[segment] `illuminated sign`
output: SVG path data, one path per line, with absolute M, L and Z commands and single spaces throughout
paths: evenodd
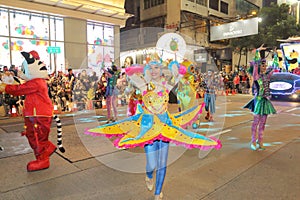
M 292 84 L 286 82 L 282 82 L 278 81 L 279 82 L 271 82 L 270 85 L 270 89 L 277 90 L 287 90 L 293 87 Z
M 254 18 L 244 20 L 240 20 L 238 21 L 220 25 L 218 26 L 212 26 L 210 30 L 210 41 L 213 41 L 226 39 L 240 37 L 245 36 L 258 34 L 258 18 L 256 17 Z
M 48 54 L 49 53 L 51 54 L 56 53 L 61 53 L 61 51 L 60 47 L 54 46 L 51 46 L 47 47 Z

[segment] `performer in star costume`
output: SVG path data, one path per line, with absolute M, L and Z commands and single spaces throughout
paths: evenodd
M 213 138 L 209 138 L 199 134 L 183 129 L 188 125 L 194 122 L 202 112 L 203 104 L 193 107 L 185 111 L 173 114 L 168 112 L 168 94 L 172 88 L 179 80 L 185 72 L 181 71 L 180 66 L 175 63 L 168 66 L 169 73 L 163 70 L 162 62 L 156 61 L 150 61 L 145 67 L 141 66 L 139 68 L 135 67 L 133 71 L 129 69 L 127 74 L 131 80 L 142 92 L 144 107 L 139 106 L 139 110 L 137 114 L 122 120 L 109 124 L 92 128 L 87 130 L 85 134 L 90 134 L 95 136 L 104 135 L 108 137 L 114 136 L 118 138 L 114 141 L 114 145 L 119 148 L 131 148 L 139 146 L 144 147 L 147 161 L 146 168 L 146 184 L 148 189 L 152 190 L 154 186 L 153 175 L 155 168 L 156 170 L 155 199 L 162 199 L 162 194 L 161 192 L 166 172 L 166 168 L 168 153 L 169 141 L 178 145 L 182 145 L 188 148 L 198 148 L 202 150 L 206 150 L 214 148 L 218 149 L 222 147 L 219 140 Z M 136 75 L 144 70 L 144 76 Z M 168 75 L 173 78 L 168 79 Z

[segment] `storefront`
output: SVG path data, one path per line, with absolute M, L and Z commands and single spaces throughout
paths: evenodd
M 114 60 L 114 26 L 101 23 L 87 21 L 85 26 L 86 33 L 78 33 L 78 35 L 86 35 L 84 49 L 87 49 L 87 55 L 83 50 L 84 56 L 88 59 L 84 59 L 75 66 L 72 66 L 66 57 L 65 46 L 70 45 L 71 41 L 67 41 L 64 39 L 68 38 L 65 34 L 65 19 L 61 17 L 53 15 L 37 13 L 2 7 L 0 11 L 0 65 L 7 66 L 14 65 L 18 67 L 22 64 L 23 59 L 20 53 L 22 51 L 27 51 L 36 50 L 40 55 L 41 60 L 46 64 L 50 74 L 54 71 L 65 71 L 65 69 L 70 67 L 77 68 L 84 64 L 89 68 L 99 67 L 103 65 L 111 65 Z M 77 45 L 82 46 L 79 41 Z
M 49 72 L 58 71 L 63 71 L 68 68 L 78 69 L 83 68 L 88 69 L 98 68 L 104 65 L 109 67 L 113 62 L 119 66 L 120 44 L 119 33 L 121 27 L 125 26 L 126 21 L 131 15 L 126 13 L 124 7 L 124 0 L 94 2 L 87 5 L 85 1 L 75 1 L 43 0 L 42 2 L 38 0 L 26 1 L 28 0 L 13 0 L 15 1 L 0 0 L 1 4 L 0 9 L 0 66 L 4 65 L 8 66 L 13 65 L 19 66 L 22 60 L 20 55 L 20 51 L 28 51 L 35 50 L 39 52 L 41 58 L 48 67 Z

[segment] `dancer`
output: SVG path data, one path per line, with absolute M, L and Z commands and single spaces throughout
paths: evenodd
M 196 101 L 196 89 L 195 82 L 194 78 L 195 70 L 194 66 L 192 62 L 188 60 L 184 60 L 181 64 L 182 66 L 186 68 L 186 72 L 183 76 L 178 83 L 177 92 L 177 97 L 179 106 L 179 111 L 184 110 L 186 110 L 194 106 Z M 171 62 L 175 62 L 177 61 L 173 61 Z
M 117 100 L 118 90 L 116 86 L 117 86 L 117 79 L 119 78 L 120 74 L 120 73 L 115 65 L 112 65 L 112 68 L 107 70 L 104 70 L 104 72 L 107 78 L 107 84 L 105 96 L 106 96 L 107 112 L 107 123 L 111 122 L 115 122 L 117 119 Z M 113 109 L 114 115 L 114 117 L 111 117 L 111 109 Z
M 263 46 L 262 46 L 256 50 L 255 62 L 250 65 L 249 73 L 253 75 L 253 92 L 254 98 L 248 103 L 243 107 L 249 109 L 254 113 L 254 118 L 251 129 L 252 133 L 251 144 L 250 146 L 252 150 L 264 150 L 265 148 L 263 144 L 263 134 L 265 127 L 266 121 L 269 114 L 275 114 L 276 111 L 272 104 L 270 100 L 271 95 L 270 94 L 270 79 L 273 73 L 273 67 L 269 67 L 267 70 L 266 59 L 260 59 L 259 52 L 261 50 L 263 50 Z M 257 138 L 257 131 L 259 136 Z M 258 126 L 258 132 L 257 130 Z
M 128 77 L 125 78 L 127 78 L 127 82 L 128 84 L 125 90 L 125 94 L 129 96 L 128 107 L 127 112 L 127 116 L 132 116 L 136 113 L 137 107 L 138 104 L 142 104 L 142 96 L 140 91 L 137 87 L 133 85 Z M 130 56 L 129 56 L 125 58 L 124 67 L 125 67 L 125 71 L 131 70 L 132 71 L 135 65 L 133 65 L 133 58 Z
M 90 134 L 95 136 L 102 135 L 109 137 L 114 136 L 119 137 L 114 141 L 114 145 L 119 148 L 131 148 L 139 146 L 144 147 L 147 162 L 146 167 L 146 185 L 149 190 L 153 190 L 154 186 L 153 174 L 156 169 L 155 195 L 154 199 L 162 199 L 162 188 L 166 173 L 169 144 L 170 141 L 176 144 L 182 145 L 188 148 L 198 148 L 202 150 L 207 150 L 212 148 L 221 149 L 221 144 L 219 140 L 188 131 L 183 128 L 194 122 L 202 111 L 204 104 L 193 107 L 183 112 L 172 114 L 168 112 L 168 93 L 179 80 L 181 76 L 178 72 L 182 72 L 176 64 L 168 67 L 173 75 L 173 79 L 164 79 L 161 77 L 163 73 L 163 65 L 158 61 L 150 61 L 144 68 L 141 66 L 133 71 L 129 69 L 127 74 L 135 85 L 142 91 L 142 95 L 144 107 L 139 106 L 139 113 L 127 118 L 111 124 L 108 124 L 87 130 L 85 134 Z M 137 75 L 144 70 L 144 76 Z

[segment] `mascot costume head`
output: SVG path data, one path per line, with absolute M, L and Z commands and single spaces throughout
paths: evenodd
M 41 78 L 45 79 L 48 78 L 48 74 L 47 69 L 44 63 L 39 60 L 39 56 L 37 52 L 36 51 L 32 51 L 28 53 L 26 52 L 21 52 L 21 53 L 25 59 L 22 64 L 21 72 L 17 75 L 21 78 L 27 81 L 30 80 L 37 78 Z
M 50 164 L 49 157 L 56 150 L 56 146 L 48 139 L 53 115 L 53 106 L 48 94 L 48 87 L 45 79 L 48 78 L 47 68 L 44 63 L 39 60 L 39 55 L 35 50 L 30 52 L 20 52 L 26 60 L 22 63 L 21 72 L 18 72 L 18 76 L 27 81 L 24 83 L 15 85 L 2 83 L 0 86 L 0 91 L 16 96 L 21 96 L 25 95 L 24 108 L 23 113 L 25 124 L 25 129 L 22 134 L 26 136 L 30 145 L 33 150 L 36 160 L 30 161 L 27 165 L 27 171 L 34 171 L 49 168 Z M 64 152 L 61 142 L 61 125 L 58 117 L 54 116 L 55 119 L 58 125 L 58 141 L 59 149 Z

